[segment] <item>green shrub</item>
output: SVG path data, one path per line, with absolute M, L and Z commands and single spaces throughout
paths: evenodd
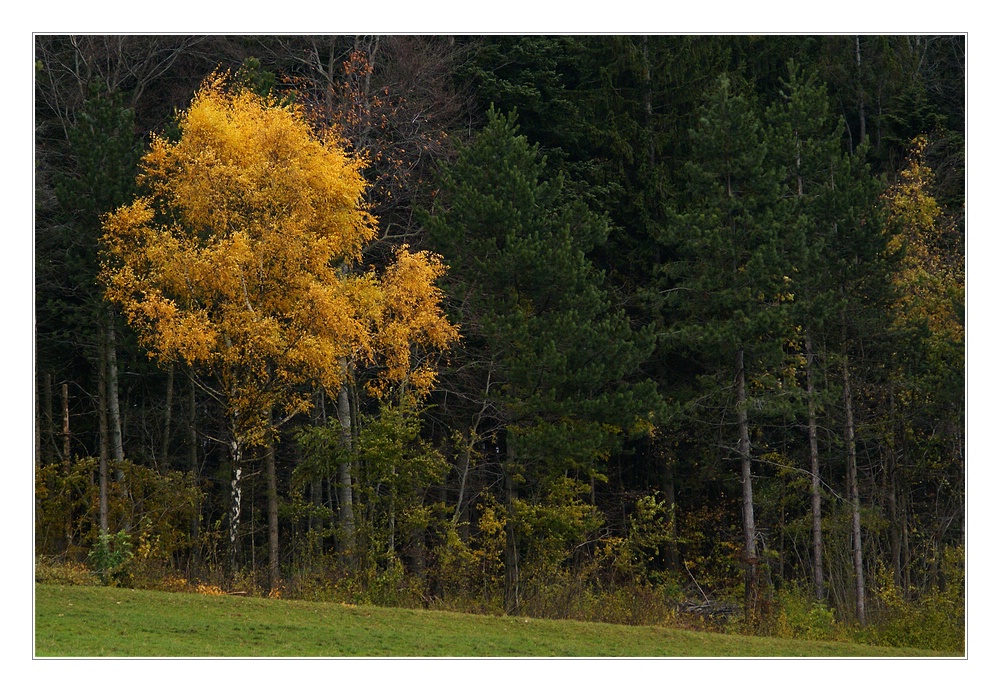
M 844 640 L 846 633 L 843 625 L 837 622 L 834 611 L 826 605 L 811 598 L 798 589 L 782 592 L 778 597 L 778 608 L 773 634 L 782 638 L 812 640 Z
M 883 566 L 878 570 L 876 588 L 876 609 L 870 626 L 857 632 L 856 638 L 863 643 L 896 647 L 905 646 L 945 652 L 964 653 L 965 646 L 964 549 L 959 548 L 945 548 L 943 570 L 944 584 L 912 600 L 907 600 L 897 587 L 890 571 Z
M 101 534 L 88 555 L 88 563 L 104 585 L 126 586 L 130 584 L 129 564 L 133 558 L 131 537 L 124 530 L 114 534 Z

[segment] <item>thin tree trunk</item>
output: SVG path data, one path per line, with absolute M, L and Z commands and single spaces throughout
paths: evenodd
M 515 448 L 511 433 L 508 429 L 506 442 L 507 446 L 507 462 L 504 474 L 506 503 L 505 545 L 504 549 L 505 579 L 504 599 L 505 611 L 508 615 L 516 615 L 520 614 L 519 571 L 519 564 L 513 513 L 514 503 L 517 497 L 517 491 L 514 485 L 513 477 L 516 458 Z
M 746 568 L 745 592 L 747 603 L 747 613 L 756 612 L 757 581 L 758 577 L 757 570 L 758 556 L 756 548 L 756 533 L 754 513 L 749 433 L 744 362 L 744 350 L 739 348 L 736 359 L 737 381 L 737 417 L 739 432 L 739 452 L 741 460 L 741 473 L 743 496 L 743 516 Z
M 55 425 L 53 407 L 53 386 L 51 373 L 47 372 L 44 376 L 43 400 L 45 420 L 45 432 L 44 437 L 46 441 L 47 449 L 43 451 L 44 463 L 48 464 L 53 462 L 54 452 L 56 448 L 55 437 Z
M 472 442 L 473 435 L 471 430 L 467 429 L 462 429 L 462 443 L 460 477 L 458 495 L 452 519 L 452 525 L 457 526 L 463 513 L 464 499 L 466 485 L 470 465 Z
M 175 366 L 172 362 L 168 368 L 167 376 L 168 374 L 166 393 L 163 438 L 160 459 L 159 470 L 162 475 L 169 471 L 169 450 L 174 383 Z
M 338 465 L 338 488 L 339 514 L 342 543 L 342 556 L 352 562 L 355 549 L 355 517 L 353 507 L 352 472 L 350 459 L 353 455 L 352 425 L 349 396 L 346 359 L 342 359 L 342 372 L 344 379 L 338 397 L 338 417 L 341 427 L 341 438 L 349 459 Z
M 230 496 L 229 527 L 229 558 L 230 574 L 235 575 L 237 571 L 239 529 L 242 506 L 242 466 L 244 450 L 242 442 L 235 430 L 235 424 L 231 433 L 230 448 L 232 470 Z
M 99 468 L 99 529 L 102 536 L 107 535 L 108 531 L 108 476 L 109 444 L 107 382 L 106 357 L 106 338 L 103 332 L 100 336 L 97 367 L 98 373 Z
M 120 475 L 124 459 L 121 421 L 118 390 L 118 373 L 116 353 L 116 338 L 114 324 L 114 314 L 109 307 L 107 313 L 108 322 L 106 333 L 107 337 L 106 350 L 108 373 L 108 395 L 112 449 L 113 457 L 118 468 L 116 472 Z
M 808 430 L 810 453 L 812 522 L 813 572 L 814 594 L 817 601 L 823 601 L 825 597 L 824 585 L 821 496 L 820 469 L 819 460 L 815 394 L 813 375 L 814 355 L 810 338 L 807 332 L 805 339 L 808 418 Z
M 866 623 L 865 590 L 861 536 L 860 503 L 858 488 L 854 425 L 852 401 L 847 358 L 845 356 L 842 369 L 845 407 L 845 440 L 847 448 L 848 479 L 852 518 L 852 551 L 855 581 L 856 614 L 859 622 L 863 627 Z
M 661 474 L 661 484 L 668 509 L 668 524 L 669 541 L 666 552 L 667 566 L 670 570 L 680 568 L 680 559 L 678 551 L 676 517 L 676 491 L 673 466 L 674 459 L 663 459 Z
M 69 403 L 69 392 L 68 383 L 63 382 L 61 389 L 62 396 L 63 428 L 62 434 L 63 440 L 63 457 L 62 464 L 65 477 L 69 477 L 71 470 L 70 422 Z M 73 534 L 72 521 L 72 504 L 71 502 L 68 511 L 67 509 L 64 528 L 67 550 L 71 547 Z M 71 488 L 67 487 L 67 493 L 71 492 Z
M 189 413 L 188 440 L 189 467 L 193 486 L 197 490 L 200 486 L 200 471 L 198 457 L 198 442 L 196 425 L 197 419 L 197 407 L 196 386 L 192 376 L 190 384 L 188 407 Z M 197 496 L 197 505 L 191 520 L 190 528 L 192 543 L 194 547 L 193 556 L 196 563 L 200 562 L 199 545 L 201 505 L 201 497 L 200 492 Z
M 62 458 L 64 471 L 68 475 L 70 471 L 71 455 L 71 440 L 70 421 L 69 398 L 69 392 L 68 383 L 64 382 L 61 387 L 63 420 L 62 437 L 63 442 L 62 451 Z
M 269 440 L 265 451 L 266 481 L 267 479 L 268 527 L 269 580 L 271 590 L 279 588 L 280 584 L 279 557 L 278 506 L 275 452 L 273 440 Z M 272 413 L 268 410 L 268 427 L 272 426 Z

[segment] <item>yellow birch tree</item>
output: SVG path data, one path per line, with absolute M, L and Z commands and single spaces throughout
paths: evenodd
M 246 449 L 269 442 L 279 425 L 311 407 L 308 383 L 338 392 L 345 376 L 344 361 L 384 362 L 381 381 L 410 379 L 425 393 L 433 383 L 433 369 L 423 363 L 411 367 L 409 355 L 416 347 L 443 348 L 458 335 L 440 309 L 440 291 L 432 284 L 445 268 L 435 256 L 401 249 L 384 276 L 356 270 L 364 245 L 375 236 L 376 220 L 363 206 L 362 160 L 348 156 L 336 132 L 315 132 L 302 108 L 230 84 L 225 75 L 213 75 L 203 85 L 179 120 L 180 139 L 154 138 L 141 163 L 138 183 L 143 195 L 103 218 L 103 277 L 107 299 L 118 305 L 151 357 L 163 363 L 183 362 L 191 366 L 200 386 L 219 403 L 226 415 L 233 472 L 230 517 L 230 559 L 235 565 L 243 456 Z

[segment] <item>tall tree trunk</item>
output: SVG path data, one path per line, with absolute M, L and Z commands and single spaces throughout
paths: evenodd
M 43 398 L 45 431 L 44 438 L 46 449 L 43 453 L 43 460 L 46 465 L 53 462 L 56 448 L 55 435 L 55 423 L 53 407 L 53 389 L 52 374 L 46 371 L 44 378 Z
M 97 367 L 98 375 L 98 406 L 99 438 L 99 528 L 101 535 L 108 535 L 108 477 L 109 443 L 107 383 L 106 356 L 106 338 L 102 327 L 99 346 Z
M 517 491 L 513 480 L 516 457 L 516 452 L 512 434 L 508 429 L 506 441 L 507 449 L 507 460 L 506 467 L 503 471 L 505 486 L 506 521 L 505 530 L 504 562 L 505 566 L 504 597 L 505 612 L 509 615 L 516 615 L 520 614 L 519 569 L 519 561 L 514 520 L 514 503 L 517 497 Z
M 69 397 L 69 390 L 68 383 L 63 382 L 61 387 L 62 399 L 62 418 L 63 422 L 62 435 L 62 458 L 64 471 L 68 475 L 70 471 L 71 457 L 71 437 L 70 420 Z
M 748 613 L 755 613 L 757 605 L 758 557 L 756 546 L 756 531 L 754 514 L 751 463 L 744 360 L 744 349 L 738 349 L 736 359 L 737 381 L 737 417 L 739 432 L 739 452 L 741 460 L 741 472 L 743 504 L 744 547 L 746 555 L 745 593 Z
M 197 490 L 200 486 L 200 473 L 198 453 L 197 422 L 197 401 L 195 380 L 192 376 L 190 383 L 189 398 L 188 402 L 189 422 L 187 434 L 188 438 L 188 454 L 189 466 L 193 487 Z M 201 507 L 201 496 L 199 492 L 196 499 L 197 504 L 191 520 L 190 529 L 192 543 L 194 547 L 193 552 L 193 559 L 196 564 L 200 562 L 199 542 Z
M 676 490 L 674 474 L 674 458 L 663 459 L 661 470 L 661 484 L 668 510 L 668 527 L 669 541 L 666 551 L 666 561 L 668 569 L 679 569 L 681 565 L 678 550 L 676 516 Z
M 234 424 L 230 442 L 230 449 L 232 468 L 230 495 L 229 528 L 229 557 L 230 575 L 234 576 L 237 572 L 238 564 L 239 542 L 238 544 L 240 519 L 242 507 L 242 469 L 244 449 L 242 441 L 236 432 Z
M 121 468 L 124 459 L 121 420 L 118 390 L 118 371 L 116 353 L 116 339 L 113 310 L 109 307 L 106 314 L 108 320 L 106 334 L 107 338 L 106 349 L 108 376 L 107 380 L 111 438 L 113 457 L 118 468 L 117 472 L 120 480 Z
M 342 359 L 341 364 L 344 379 L 338 397 L 338 417 L 341 427 L 341 437 L 344 448 L 349 458 L 338 466 L 338 489 L 339 515 L 342 544 L 342 556 L 352 563 L 355 550 L 355 518 L 353 506 L 352 473 L 351 460 L 353 456 L 352 423 L 350 406 L 348 374 L 346 359 Z
M 847 454 L 848 478 L 852 520 L 852 551 L 855 581 L 856 614 L 859 622 L 863 627 L 866 623 L 865 590 L 861 536 L 860 503 L 858 487 L 853 410 L 847 357 L 845 355 L 842 366 L 845 412 L 845 438 Z
M 63 470 L 65 477 L 69 477 L 71 470 L 71 446 L 70 441 L 71 437 L 70 426 L 69 393 L 68 383 L 64 382 L 61 387 L 62 401 L 63 425 L 62 436 L 63 440 L 62 459 Z M 72 546 L 73 530 L 72 503 L 70 503 L 65 518 L 64 530 L 67 550 Z M 71 494 L 71 489 L 67 486 L 66 492 Z
M 274 441 L 269 439 L 265 452 L 266 480 L 267 480 L 268 526 L 269 581 L 271 590 L 279 588 L 280 584 L 279 557 L 278 506 L 276 469 Z M 272 413 L 268 410 L 268 427 L 272 426 Z
M 451 522 L 453 526 L 457 526 L 464 509 L 464 501 L 465 491 L 470 464 L 473 435 L 473 431 L 467 428 L 463 428 L 462 433 L 462 448 L 460 454 L 459 484 L 458 495 L 454 511 Z
M 174 379 L 175 367 L 173 363 L 168 365 L 164 423 L 162 447 L 158 467 L 159 471 L 162 475 L 169 471 L 169 457 L 171 421 L 173 401 Z
M 813 377 L 814 355 L 810 337 L 807 332 L 805 337 L 808 420 L 808 431 L 810 454 L 812 523 L 813 572 L 814 594 L 817 601 L 823 601 L 825 597 L 824 584 L 820 471 L 814 381 Z

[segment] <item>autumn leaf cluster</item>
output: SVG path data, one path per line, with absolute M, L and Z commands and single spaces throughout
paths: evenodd
M 260 421 L 264 411 L 276 406 L 291 414 L 308 408 L 308 394 L 292 392 L 296 386 L 310 382 L 336 392 L 345 377 L 344 359 L 378 365 L 374 389 L 384 393 L 390 382 L 406 381 L 418 394 L 428 391 L 434 380 L 432 365 L 411 363 L 411 354 L 419 346 L 443 348 L 457 337 L 457 330 L 444 319 L 435 282 L 445 269 L 440 260 L 429 253 L 398 249 L 394 263 L 383 275 L 358 269 L 362 248 L 373 238 L 376 221 L 362 203 L 365 186 L 361 161 L 348 155 L 335 132 L 315 132 L 301 108 L 228 85 L 224 74 L 208 79 L 180 119 L 178 141 L 156 136 L 142 161 L 138 182 L 144 195 L 104 218 L 104 262 L 102 276 L 108 298 L 120 308 L 152 356 L 164 362 L 182 361 L 213 377 L 232 413 Z

